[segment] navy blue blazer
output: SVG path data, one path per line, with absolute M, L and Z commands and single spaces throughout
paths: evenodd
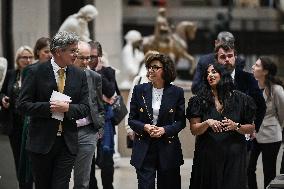
M 136 134 L 134 139 L 131 159 L 131 163 L 135 168 L 139 169 L 142 165 L 148 150 L 149 146 L 153 140 L 158 142 L 159 163 L 161 168 L 165 170 L 178 167 L 183 164 L 183 158 L 181 146 L 178 136 L 178 133 L 186 126 L 185 117 L 185 105 L 184 92 L 182 88 L 170 84 L 165 86 L 164 88 L 158 119 L 156 125 L 165 129 L 165 133 L 160 139 L 153 139 L 144 129 L 144 124 L 152 124 L 153 117 L 152 100 L 152 83 L 143 83 L 145 84 L 136 85 L 133 90 L 132 98 L 130 104 L 130 110 L 128 122 L 130 127 Z
M 58 91 L 57 85 L 52 66 L 50 60 L 48 62 L 35 64 L 35 65 L 27 67 L 26 73 L 27 73 L 24 79 L 19 97 L 18 106 L 19 110 L 26 115 L 31 117 L 30 119 L 30 123 L 26 146 L 27 150 L 37 153 L 45 154 L 49 152 L 56 140 L 56 135 L 60 121 L 55 119 L 51 118 L 50 105 L 50 97 L 53 90 Z M 69 111 L 64 113 L 64 119 L 62 123 L 63 127 L 63 136 L 68 148 L 72 154 L 76 154 L 78 149 L 78 137 L 76 120 L 86 117 L 90 111 L 88 100 L 88 88 L 86 76 L 83 70 L 81 70 L 73 66 L 67 66 L 66 73 L 66 79 L 63 93 L 71 97 L 72 101 L 69 106 Z
M 215 53 L 211 53 L 209 54 L 208 54 L 201 56 L 199 60 L 197 65 L 195 74 L 192 82 L 192 86 L 191 89 L 193 94 L 197 94 L 198 90 L 199 90 L 202 83 L 203 77 L 202 75 L 209 64 L 211 63 L 211 64 L 215 62 Z M 236 68 L 242 70 L 244 70 L 243 69 L 245 65 L 245 61 L 237 56 L 236 63 Z

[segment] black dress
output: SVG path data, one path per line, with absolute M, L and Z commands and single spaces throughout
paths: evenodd
M 209 127 L 206 132 L 196 137 L 196 141 L 192 169 L 190 184 L 189 189 L 246 189 L 246 180 L 247 176 L 246 171 L 246 141 L 245 136 L 235 131 L 224 131 L 220 133 L 216 133 Z M 237 123 L 246 124 L 253 122 L 256 107 L 252 98 L 238 91 L 234 91 L 230 97 L 230 101 L 231 107 L 221 113 L 217 111 L 213 103 L 207 106 L 204 99 L 202 97 L 196 96 L 192 97 L 189 101 L 187 111 L 187 119 L 200 117 L 202 122 L 208 119 L 213 119 L 221 121 L 225 117 L 232 120 Z

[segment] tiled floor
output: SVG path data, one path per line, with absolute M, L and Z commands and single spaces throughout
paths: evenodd
M 117 189 L 136 189 L 137 187 L 137 182 L 135 170 L 129 163 L 129 158 L 120 158 L 120 160 L 118 160 L 116 164 L 117 164 L 118 168 L 115 169 L 114 182 L 114 188 Z M 189 185 L 190 174 L 191 170 L 192 163 L 192 159 L 185 159 L 185 163 L 184 164 L 181 168 L 182 184 L 182 189 L 187 189 Z M 263 189 L 263 176 L 262 169 L 261 156 L 258 161 L 257 172 L 258 187 L 259 189 Z M 282 156 L 283 151 L 283 147 L 282 146 L 278 156 L 277 167 L 278 174 L 279 174 L 280 164 Z M 100 177 L 99 174 L 99 170 L 96 172 L 97 178 L 100 178 Z M 73 182 L 71 181 L 70 185 L 70 189 L 72 188 Z M 99 189 L 102 189 L 101 185 L 99 185 Z M 100 179 L 98 179 L 98 180 L 100 183 Z

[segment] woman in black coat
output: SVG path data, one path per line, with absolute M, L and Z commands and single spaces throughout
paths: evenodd
M 15 70 L 10 70 L 8 71 L 2 88 L 0 94 L 2 112 L 4 116 L 1 119 L 1 123 L 3 127 L 3 133 L 8 135 L 14 158 L 16 170 L 19 182 L 19 189 L 28 188 L 32 188 L 32 181 L 26 182 L 21 179 L 18 174 L 20 158 L 22 138 L 23 127 L 24 123 L 24 116 L 19 113 L 16 106 L 17 99 L 21 88 L 22 82 L 22 72 L 25 67 L 33 62 L 34 60 L 33 50 L 27 46 L 22 46 L 17 50 L 16 55 L 16 59 Z

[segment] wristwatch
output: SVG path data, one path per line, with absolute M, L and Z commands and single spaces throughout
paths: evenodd
M 239 123 L 238 122 L 236 129 L 235 130 L 237 131 L 241 128 L 241 124 Z

